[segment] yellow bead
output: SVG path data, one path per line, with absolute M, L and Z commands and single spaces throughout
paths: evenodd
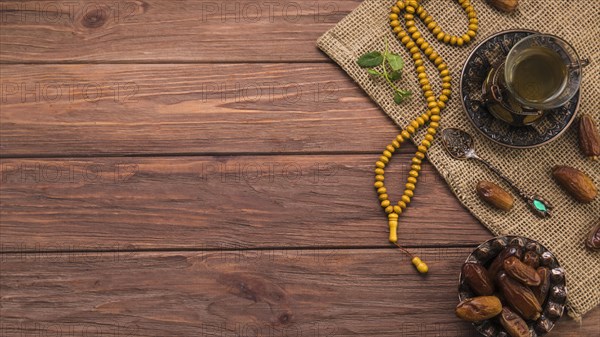
M 397 20 L 398 18 L 398 17 L 397 13 L 393 13 L 389 15 L 389 19 L 393 21 L 393 20 Z
M 473 38 L 477 35 L 476 34 L 474 30 L 469 30 L 466 32 L 468 33 L 466 34 L 472 38 Z
M 409 13 L 405 13 L 404 16 L 405 20 L 414 20 L 414 15 Z
M 414 195 L 413 191 L 407 189 L 404 191 L 404 195 L 408 196 L 408 197 L 412 198 Z
M 421 59 L 415 61 L 415 66 L 422 66 L 423 64 L 423 60 Z
M 407 207 L 407 203 L 401 200 L 402 201 L 400 201 L 397 203 L 400 208 L 402 209 L 406 209 Z
M 403 29 L 402 31 L 401 27 L 397 27 L 401 29 L 399 30 L 398 34 L 398 37 L 401 39 L 407 36 L 407 34 Z
M 417 178 L 419 174 L 418 173 L 418 172 L 414 170 L 410 170 L 412 171 L 409 171 L 409 176 L 416 178 Z M 418 158 L 421 159 L 423 158 Z
M 400 8 L 401 9 L 402 9 L 406 6 L 405 5 L 404 1 L 400 0 L 398 2 L 397 0 L 396 6 Z
M 433 96 L 429 96 L 431 97 L 427 97 L 426 100 L 428 102 L 435 102 L 436 100 L 437 99 Z
M 476 24 L 469 24 L 468 29 L 474 32 L 476 32 L 478 29 L 478 25 Z M 466 34 L 470 36 L 468 33 Z
M 389 206 L 390 206 L 390 201 L 388 200 L 382 200 L 384 201 L 380 201 L 382 202 L 380 203 L 383 208 L 385 208 Z
M 420 116 L 426 123 L 429 119 L 429 115 L 426 113 L 425 113 Z
M 385 164 L 383 162 L 379 161 L 376 162 L 376 167 L 379 168 L 383 168 L 381 169 L 385 168 Z
M 425 135 L 424 139 L 429 140 L 427 141 L 433 142 L 434 138 L 432 135 L 428 134 L 426 135 Z
M 414 164 L 419 165 L 423 162 L 420 159 L 416 158 L 413 157 L 411 161 Z
M 412 36 L 411 36 L 413 40 L 417 40 L 420 36 L 421 37 L 420 31 L 419 33 L 418 31 L 414 33 L 413 32 Z
M 398 34 L 403 31 L 402 27 L 398 26 L 394 27 L 393 28 L 393 32 L 397 34 Z
M 395 205 L 394 207 L 393 205 L 393 209 L 395 213 L 400 214 L 402 213 L 402 208 L 399 206 Z
M 433 51 L 434 52 L 432 48 L 431 47 L 427 48 L 424 52 L 424 54 L 428 56 L 432 55 Z
M 416 10 L 418 6 L 419 6 L 416 0 L 410 0 L 407 2 L 407 6 L 410 6 L 415 8 Z
M 476 12 L 474 12 L 474 11 L 467 14 L 468 18 L 476 18 L 477 15 Z
M 398 140 L 393 140 L 392 142 L 392 146 L 397 149 L 398 148 L 400 147 L 400 142 L 396 141 Z
M 440 110 L 437 106 L 436 108 L 432 108 L 430 111 L 432 116 L 433 115 L 438 115 L 440 114 Z
M 431 91 L 431 86 L 429 85 L 425 85 L 421 87 L 423 88 L 422 89 L 424 92 Z
M 416 23 L 412 20 L 407 20 L 406 22 L 405 20 L 405 25 L 408 27 L 414 26 L 415 24 Z
M 410 125 L 415 129 L 416 129 L 420 126 L 418 122 L 415 120 L 414 120 L 410 122 Z
M 449 82 L 447 83 L 451 82 L 451 76 L 446 76 L 442 78 L 442 82 Z
M 463 39 L 464 43 L 469 43 L 471 41 L 471 37 L 468 35 L 466 34 L 461 37 Z
M 444 43 L 448 44 L 450 42 L 451 38 L 451 36 L 449 35 L 445 35 L 443 41 Z
M 442 118 L 438 115 L 435 115 L 431 116 L 430 120 L 433 122 L 440 122 L 438 121 Z
M 414 134 L 416 130 L 415 129 L 415 128 L 409 125 L 406 127 L 406 131 L 411 134 Z
M 384 181 L 385 179 L 383 175 L 376 175 L 375 178 L 376 181 Z
M 418 38 L 415 42 L 418 46 L 420 46 L 425 42 L 423 38 L 421 37 L 422 38 Z
M 457 42 L 457 37 L 455 36 L 451 36 L 450 40 L 450 44 L 454 46 Z
M 408 177 L 407 180 L 408 183 L 416 184 L 417 183 L 417 179 L 413 177 Z
M 409 6 L 405 8 L 406 12 L 410 13 L 412 13 L 410 14 L 415 13 L 415 11 L 414 7 Z
M 377 193 L 380 194 L 385 194 L 387 193 L 387 189 L 385 187 L 381 187 L 377 189 Z
M 406 36 L 402 38 L 401 42 L 406 45 L 407 43 L 411 42 L 411 38 L 408 36 Z
M 436 133 L 436 129 L 432 128 L 428 128 L 427 130 L 428 134 L 433 135 L 437 134 Z
M 375 170 L 375 174 L 378 175 L 383 175 L 385 173 L 384 169 L 380 168 L 376 168 Z
M 428 140 L 423 139 L 425 140 L 422 140 L 421 145 L 426 146 L 424 147 L 428 148 L 432 145 L 431 144 Z
M 423 85 L 428 85 L 429 83 L 428 79 L 426 78 L 421 79 L 419 81 L 420 85 L 425 86 Z
M 429 90 L 425 92 L 424 93 L 424 97 L 426 97 L 426 98 L 434 96 L 433 91 Z
M 396 6 L 393 6 L 391 10 L 392 12 L 397 14 L 400 13 L 400 8 Z
M 392 205 L 391 204 L 389 205 L 385 208 L 385 212 L 389 214 L 390 213 L 394 212 L 394 209 Z
M 415 61 L 416 60 L 421 59 L 421 55 L 419 54 L 413 54 L 412 57 Z
M 410 197 L 406 195 L 402 195 L 401 198 L 402 200 L 400 201 L 403 201 L 407 206 L 411 201 Z
M 378 197 L 380 201 L 388 200 L 388 195 L 386 194 L 380 194 L 379 197 Z
M 415 121 L 418 123 L 419 127 L 425 124 L 425 120 L 421 117 L 420 116 L 416 118 L 415 117 Z
M 433 60 L 433 61 L 436 66 L 438 66 L 443 63 L 443 59 L 440 57 L 438 57 Z
M 448 96 L 444 95 L 440 95 L 439 99 L 440 101 L 445 103 L 446 102 L 449 100 Z
M 470 18 L 469 21 L 470 24 L 478 24 L 478 19 L 476 18 Z
M 439 71 L 442 71 L 447 69 L 447 64 L 443 62 L 441 63 L 437 66 L 437 67 Z
M 410 138 L 410 134 L 407 130 L 403 130 L 401 133 L 402 135 L 405 139 L 409 139 Z
M 429 55 L 429 59 L 432 61 L 436 60 L 436 59 L 440 58 L 438 53 L 434 52 L 433 52 Z
M 431 31 L 435 28 L 437 27 L 437 23 L 433 21 L 432 21 L 428 23 L 427 24 L 427 28 Z
M 418 31 L 416 30 L 418 30 L 416 26 L 412 26 L 408 28 L 407 31 L 409 34 L 413 34 L 414 33 Z
M 419 73 L 417 76 L 418 80 L 419 79 L 427 78 L 427 75 L 424 71 L 423 73 Z
M 426 16 L 423 20 L 423 21 L 425 25 L 430 25 L 428 24 L 434 23 L 434 20 L 432 16 Z
M 445 89 L 451 89 L 451 83 L 442 83 L 442 88 Z
M 375 188 L 379 188 L 384 186 L 384 183 L 381 181 L 377 181 L 374 184 L 374 186 Z
M 456 40 L 456 45 L 459 46 L 463 46 L 464 42 L 463 38 L 462 37 L 458 37 Z
M 385 150 L 384 152 L 383 150 L 383 156 L 388 157 L 386 158 L 391 158 L 392 154 L 390 151 Z
M 419 272 L 423 274 L 428 273 L 428 266 L 423 262 L 422 262 L 420 258 L 416 257 L 414 257 L 411 262 L 416 267 Z
M 412 164 L 411 167 L 412 170 L 419 172 L 421 169 L 421 165 L 416 164 Z M 411 176 L 410 178 L 412 178 Z
M 442 92 L 443 95 L 450 96 L 451 92 L 451 90 L 449 89 L 443 89 Z M 447 71 L 446 69 L 445 71 Z
M 446 106 L 446 104 L 444 102 L 440 101 L 437 102 L 437 103 L 440 109 L 444 109 Z
M 428 42 L 425 42 L 421 44 L 420 47 L 423 50 L 425 50 L 430 46 Z
M 422 159 L 426 158 L 425 157 L 424 153 L 420 152 L 416 152 L 415 154 L 415 158 L 416 157 L 422 160 Z
M 379 157 L 379 161 L 380 161 L 386 164 L 389 162 L 389 158 L 385 156 L 383 156 L 383 155 Z
M 414 191 L 415 187 L 415 185 L 411 183 L 406 183 L 405 186 L 407 190 Z
M 403 142 L 405 142 L 403 141 L 409 137 L 405 138 L 404 137 L 402 134 L 403 133 L 399 134 L 396 138 L 396 141 L 401 144 Z
M 425 68 L 424 66 L 420 66 L 416 68 L 416 72 L 419 73 L 423 73 L 425 72 Z
M 428 108 L 431 109 L 433 108 L 438 107 L 438 103 L 436 102 L 429 102 L 428 104 Z
M 431 31 L 432 33 L 432 34 L 436 36 L 439 41 L 441 39 L 437 36 L 441 33 L 444 33 L 440 30 L 442 29 L 438 26 L 437 26 Z
M 409 51 L 411 54 L 415 54 L 419 53 L 419 48 L 415 46 L 411 48 L 410 47 Z
M 388 214 L 388 217 L 389 221 L 394 221 L 398 219 L 400 217 L 396 214 Z
M 386 150 L 390 152 L 390 153 L 394 153 L 395 151 L 395 150 L 394 146 L 390 144 L 391 145 L 387 145 L 386 148 Z
M 422 145 L 419 145 L 417 148 L 420 153 L 426 153 L 428 149 L 426 149 L 428 148 Z
M 398 20 L 394 20 L 390 22 L 390 25 L 393 27 L 398 27 L 400 24 Z
M 437 122 L 433 122 L 433 121 L 429 123 L 430 128 L 438 129 L 437 128 L 439 127 L 439 123 Z

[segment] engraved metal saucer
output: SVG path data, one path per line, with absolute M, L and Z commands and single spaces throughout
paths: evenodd
M 575 118 L 580 102 L 580 89 L 568 103 L 560 107 L 545 111 L 542 117 L 536 120 L 533 124 L 525 126 L 513 126 L 496 117 L 487 108 L 482 90 L 484 83 L 492 68 L 500 66 L 505 59 L 512 46 L 525 37 L 538 32 L 527 30 L 506 30 L 489 37 L 474 48 L 464 64 L 460 82 L 460 93 L 462 104 L 468 118 L 477 130 L 490 140 L 505 146 L 516 148 L 531 148 L 546 144 L 556 139 L 566 131 Z

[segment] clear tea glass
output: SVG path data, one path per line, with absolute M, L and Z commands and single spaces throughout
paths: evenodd
M 568 42 L 554 35 L 542 34 L 534 34 L 522 39 L 514 45 L 508 54 L 504 67 L 504 84 L 512 97 L 525 107 L 542 110 L 552 109 L 566 104 L 576 93 L 579 89 L 582 75 L 582 68 L 585 64 L 580 59 L 576 51 Z

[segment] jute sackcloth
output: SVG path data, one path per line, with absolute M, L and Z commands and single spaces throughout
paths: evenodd
M 584 170 L 600 187 L 600 163 L 586 160 L 578 148 L 576 127 L 572 127 L 558 139 L 548 144 L 532 149 L 514 149 L 493 143 L 473 128 L 466 116 L 458 96 L 460 72 L 469 54 L 478 43 L 494 33 L 509 29 L 528 29 L 557 35 L 570 42 L 581 56 L 590 58 L 591 64 L 585 68 L 579 112 L 590 114 L 600 122 L 600 27 L 600 0 L 521 0 L 517 11 L 511 14 L 502 13 L 490 7 L 482 0 L 471 0 L 479 18 L 479 30 L 474 42 L 464 47 L 454 47 L 439 43 L 421 23 L 417 23 L 424 37 L 445 60 L 452 74 L 453 95 L 442 113 L 440 128 L 455 127 L 465 130 L 474 136 L 478 154 L 489 161 L 521 186 L 544 197 L 555 206 L 553 218 L 541 219 L 534 215 L 520 199 L 516 199 L 514 208 L 508 213 L 497 211 L 482 203 L 475 192 L 475 186 L 482 179 L 502 184 L 499 178 L 477 162 L 456 160 L 446 155 L 438 139 L 429 151 L 428 158 L 447 182 L 455 195 L 494 235 L 522 235 L 539 241 L 556 255 L 567 276 L 569 315 L 577 319 L 600 303 L 600 253 L 587 250 L 584 246 L 584 238 L 592 226 L 600 220 L 600 197 L 588 204 L 579 203 L 565 193 L 550 176 L 553 165 L 565 164 Z M 425 104 L 415 73 L 412 59 L 390 29 L 388 18 L 389 12 L 395 1 L 379 0 L 367 0 L 318 39 L 317 46 L 342 67 L 391 118 L 402 128 L 410 121 L 425 111 Z M 390 43 L 390 49 L 402 55 L 407 64 L 399 87 L 411 89 L 415 95 L 400 105 L 394 104 L 392 90 L 380 79 L 371 77 L 355 63 L 357 58 L 364 53 L 375 50 L 383 50 L 386 37 Z M 425 0 L 420 2 L 446 32 L 460 36 L 466 32 L 467 20 L 465 13 L 455 1 L 443 0 Z M 435 94 L 440 92 L 439 76 L 429 61 L 425 63 Z M 419 143 L 426 132 L 422 130 L 414 137 Z M 415 198 L 420 197 L 417 187 Z M 383 150 L 387 144 L 381 144 Z

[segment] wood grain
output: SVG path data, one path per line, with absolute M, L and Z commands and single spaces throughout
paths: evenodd
M 373 168 L 377 155 L 295 156 L 242 156 L 145 158 L 45 159 L 5 159 L 0 161 L 2 171 L 0 223 L 3 251 L 46 250 L 90 250 L 186 248 L 336 246 L 387 246 L 387 223 L 373 187 Z M 400 242 L 409 245 L 452 245 L 477 244 L 492 236 L 463 208 L 441 180 L 430 164 L 425 163 L 412 205 L 402 216 L 399 233 Z M 409 168 L 411 154 L 403 154 L 386 169 L 391 200 L 399 199 Z
M 220 62 L 233 62 L 264 61 L 285 62 L 309 61 L 330 62 L 314 45 L 318 37 L 358 6 L 359 1 L 346 0 L 326 1 L 305 0 L 285 1 L 281 0 L 267 1 L 240 0 L 232 1 L 210 1 L 112 0 L 81 0 L 77 1 L 2 1 L 0 9 L 0 62 L 40 62 L 44 63 L 67 62 Z
M 0 69 L 0 125 L 0 148 L 2 156 L 81 156 L 182 153 L 186 154 L 245 153 L 378 152 L 397 135 L 398 127 L 334 64 L 234 64 L 225 65 L 3 65 Z M 407 106 L 399 108 L 410 114 L 416 114 Z
M 457 282 L 460 266 L 472 248 L 439 248 L 421 249 L 416 252 L 430 265 L 430 273 L 425 278 L 416 273 L 407 258 L 391 248 L 359 250 L 292 250 L 189 252 L 2 255 L 2 274 L 0 278 L 2 293 L 2 318 L 3 336 L 17 336 L 21 333 L 44 336 L 58 334 L 80 336 L 316 336 L 441 336 L 450 337 L 479 336 L 472 326 L 455 318 L 453 310 L 457 302 Z M 567 318 L 561 320 L 549 337 L 598 336 L 600 311 L 596 309 L 584 317 L 583 326 Z

